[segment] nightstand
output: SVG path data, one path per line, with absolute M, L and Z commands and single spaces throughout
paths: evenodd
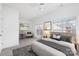
M 77 55 L 79 55 L 79 44 L 77 44 L 79 43 L 75 44 L 76 52 L 77 50 Z
M 79 44 L 76 44 L 77 50 L 79 53 Z

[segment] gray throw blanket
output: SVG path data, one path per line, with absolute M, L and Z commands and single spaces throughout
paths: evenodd
M 37 41 L 46 45 L 56 49 L 64 53 L 68 56 L 73 56 L 74 54 L 69 47 L 68 47 L 61 45 L 58 44 L 54 42 L 42 40 L 39 40 Z

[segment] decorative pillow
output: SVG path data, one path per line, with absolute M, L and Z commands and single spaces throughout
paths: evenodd
M 57 38 L 57 36 L 55 35 L 53 35 L 53 38 Z
M 53 39 L 60 41 L 60 35 L 53 35 L 53 36 L 52 40 Z
M 55 38 L 60 39 L 60 35 L 56 35 L 58 36 Z

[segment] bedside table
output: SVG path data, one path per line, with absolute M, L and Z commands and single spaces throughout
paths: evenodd
M 79 52 L 79 44 L 76 44 L 77 51 Z
M 76 44 L 77 50 L 77 54 L 79 57 L 79 44 Z
M 79 55 L 79 44 L 77 43 L 76 42 L 75 46 L 77 53 L 78 57 Z

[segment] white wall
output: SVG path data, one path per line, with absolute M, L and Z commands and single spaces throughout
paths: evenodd
M 5 48 L 15 46 L 19 44 L 19 15 L 18 11 L 12 8 L 7 6 L 3 6 L 3 41 L 2 39 L 3 43 L 3 48 Z
M 20 17 L 19 23 L 20 21 L 20 23 L 29 24 L 31 22 L 29 20 L 24 18 L 25 17 Z
M 34 24 L 36 27 L 36 24 L 44 24 L 42 23 L 48 21 L 52 21 L 53 23 L 54 20 L 57 21 L 63 20 L 65 18 L 75 17 L 79 16 L 79 4 L 68 4 L 70 5 L 66 5 L 62 7 L 60 7 L 57 9 L 52 13 L 52 12 L 49 14 L 35 19 Z M 35 31 L 35 27 L 33 30 Z M 79 30 L 76 31 L 79 32 Z M 78 19 L 77 18 L 77 20 L 78 20 Z
M 79 17 L 78 15 L 76 22 L 76 40 L 79 45 Z
M 2 19 L 2 5 L 0 4 L 0 35 L 2 35 L 1 29 L 2 31 L 2 26 L 1 25 L 2 25 L 1 21 L 2 23 L 1 17 Z M 0 53 L 2 48 L 1 44 L 2 40 L 2 36 L 0 36 Z

